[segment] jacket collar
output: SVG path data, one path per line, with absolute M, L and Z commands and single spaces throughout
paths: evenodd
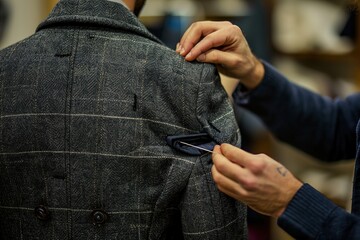
M 125 6 L 127 8 L 126 4 L 121 0 L 106 0 L 109 1 L 116 2 L 121 4 Z
M 138 20 L 138 18 L 123 5 L 112 1 L 102 0 L 60 0 L 46 19 L 38 27 L 36 31 L 57 26 L 67 27 L 74 26 L 82 26 L 110 28 L 117 30 L 132 32 L 135 34 L 144 36 L 156 42 L 161 43 L 159 39 L 149 32 L 145 26 Z

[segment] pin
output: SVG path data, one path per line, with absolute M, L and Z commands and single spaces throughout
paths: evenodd
M 197 149 L 211 153 L 213 153 L 213 151 L 207 149 L 194 145 L 190 144 L 185 142 L 179 141 L 179 143 L 192 147 Z

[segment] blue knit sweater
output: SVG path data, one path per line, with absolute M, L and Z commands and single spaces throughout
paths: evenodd
M 360 173 L 358 161 L 360 157 L 358 153 L 360 146 L 358 140 L 360 136 L 360 131 L 358 126 L 360 115 L 360 94 L 355 94 L 343 99 L 331 99 L 314 93 L 290 82 L 269 64 L 265 62 L 265 76 L 263 82 L 254 90 L 247 92 L 239 85 L 233 95 L 236 104 L 250 110 L 261 118 L 271 132 L 280 140 L 288 143 L 325 162 L 333 162 L 346 159 L 356 159 L 352 209 L 351 214 L 337 206 L 308 184 L 304 184 L 291 201 L 286 210 L 278 220 L 278 225 L 296 239 L 330 239 L 337 240 L 360 239 Z

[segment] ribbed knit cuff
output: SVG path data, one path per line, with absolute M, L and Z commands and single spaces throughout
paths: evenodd
M 285 211 L 278 220 L 278 225 L 288 233 L 297 239 L 315 239 L 328 217 L 334 209 L 338 207 L 323 195 L 308 184 L 304 184 L 299 190 L 289 204 Z
M 263 66 L 264 64 L 265 72 L 264 77 L 262 81 L 255 89 L 249 90 L 243 85 L 239 83 L 232 96 L 236 104 L 241 105 L 239 106 L 246 105 L 251 101 L 252 97 L 257 101 L 265 96 L 266 98 L 270 96 L 269 92 L 278 93 L 279 91 L 279 86 L 282 86 L 281 82 L 287 82 L 286 78 L 280 73 L 270 64 L 262 60 Z

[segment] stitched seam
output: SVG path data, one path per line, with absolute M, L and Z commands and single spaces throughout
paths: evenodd
M 233 114 L 233 111 L 228 111 L 230 112 L 226 113 L 218 118 L 212 121 L 212 122 L 216 122 L 220 120 L 229 115 Z
M 138 118 L 125 117 L 117 116 L 102 115 L 90 114 L 71 114 L 72 117 L 92 117 L 97 118 L 95 117 L 101 118 L 118 119 L 129 120 L 140 121 L 144 121 L 165 125 L 181 129 L 187 130 L 188 131 L 195 132 L 197 131 L 189 129 L 173 124 L 150 119 Z M 0 119 L 5 118 L 22 117 L 29 116 L 65 116 L 68 114 L 58 113 L 29 113 L 27 114 L 20 114 L 8 115 L 0 116 Z
M 207 231 L 199 232 L 192 233 L 188 232 L 183 232 L 184 235 L 196 235 L 207 234 L 215 231 L 219 231 L 224 229 L 235 223 L 239 218 L 239 217 L 235 219 L 229 223 L 221 227 L 213 229 Z
M 26 151 L 28 152 L 24 152 L 4 153 L 0 153 L 0 157 L 2 154 L 3 156 L 8 155 L 13 155 L 32 154 L 39 154 L 43 153 L 54 154 L 62 154 L 67 153 L 77 155 L 90 155 L 95 156 L 93 155 L 98 155 L 106 157 L 110 157 L 127 158 L 137 159 L 137 158 L 141 159 L 145 158 L 150 159 L 165 159 L 169 158 L 174 159 L 188 163 L 194 165 L 195 163 L 190 161 L 186 159 L 176 157 L 168 156 L 140 156 L 122 155 L 112 154 L 102 153 L 82 152 L 61 151 L 60 151 Z
M 179 209 L 171 207 L 173 208 L 167 208 L 162 210 L 150 211 L 110 211 L 106 213 L 110 214 L 114 214 L 112 215 L 121 214 L 152 214 L 156 212 L 162 212 L 171 210 L 176 211 Z M 49 207 L 48 209 L 52 211 L 61 211 L 80 212 L 89 212 L 89 213 L 93 212 L 93 209 L 79 209 L 73 208 L 75 209 L 69 208 L 61 208 Z M 22 207 L 16 207 L 4 206 L 0 206 L 0 209 L 13 210 L 33 211 L 34 211 L 34 208 Z
M 64 150 L 65 164 L 65 168 L 66 172 L 70 177 L 66 179 L 66 192 L 68 204 L 72 205 L 72 195 L 71 193 L 72 189 L 71 185 L 72 181 L 71 166 L 70 161 L 71 131 L 71 122 L 72 100 L 73 102 L 72 94 L 75 69 L 76 55 L 79 39 L 79 31 L 72 30 L 72 53 L 73 53 L 69 59 L 69 77 L 67 82 L 65 110 L 64 118 L 65 130 L 64 140 L 65 140 Z M 71 214 L 67 213 L 67 218 L 68 238 L 72 240 L 72 218 Z M 76 6 L 76 10 L 78 10 L 79 4 L 79 0 Z

